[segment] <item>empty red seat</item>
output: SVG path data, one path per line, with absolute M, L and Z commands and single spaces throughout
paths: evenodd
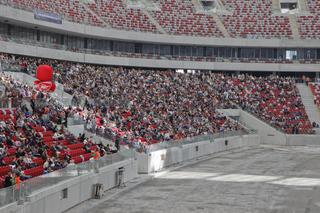
M 67 145 L 67 148 L 72 149 L 79 149 L 84 147 L 84 144 L 82 143 L 76 143 L 78 144 L 73 144 Z
M 16 148 L 13 147 L 13 148 L 8 149 L 7 153 L 9 154 L 7 155 L 14 155 L 16 152 Z
M 0 167 L 0 176 L 3 176 L 9 174 L 7 173 L 11 171 L 11 167 L 9 166 L 4 166 Z
M 86 153 L 87 152 L 83 149 L 74 149 L 76 150 L 71 150 L 69 151 L 69 155 L 72 157 L 81 155 Z
M 6 164 L 11 164 L 13 160 L 15 157 L 13 156 L 7 156 L 3 158 L 3 160 L 5 163 Z
M 29 175 L 33 177 L 39 176 L 43 174 L 44 173 L 44 169 L 43 166 L 39 166 L 34 168 L 33 168 L 25 170 L 24 169 L 24 174 L 27 175 Z

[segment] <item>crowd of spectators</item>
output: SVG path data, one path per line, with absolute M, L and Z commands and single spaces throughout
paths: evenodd
M 108 146 L 105 146 L 100 143 L 96 143 L 92 138 L 88 138 L 84 135 L 74 136 L 66 129 L 69 108 L 64 108 L 47 94 L 37 91 L 13 79 L 9 76 L 1 72 L 0 77 L 1 89 L 4 97 L 10 96 L 15 100 L 20 100 L 20 103 L 14 108 L 4 110 L 0 110 L 0 186 L 8 187 L 26 179 L 66 167 L 69 163 L 80 163 L 96 156 L 102 156 L 115 151 Z
M 307 81 L 307 83 L 313 95 L 314 99 L 314 104 L 316 104 L 317 105 L 319 110 L 320 110 L 320 83 L 318 82 L 311 82 Z M 314 128 L 319 128 L 319 124 L 315 122 L 312 123 L 312 124 Z
M 36 69 L 37 64 L 46 63 L 52 64 L 56 71 L 56 79 L 64 85 L 65 91 L 73 95 L 74 104 L 79 106 L 71 112 L 74 116 L 84 118 L 87 122 L 87 127 L 107 135 L 112 135 L 126 142 L 141 142 L 147 144 L 204 134 L 212 134 L 225 131 L 241 129 L 241 127 L 217 112 L 216 108 L 240 107 L 254 114 L 278 129 L 291 134 L 305 133 L 310 134 L 314 132 L 307 116 L 298 91 L 295 85 L 295 78 L 274 76 L 262 77 L 255 77 L 251 75 L 230 75 L 221 73 L 203 72 L 190 74 L 177 72 L 173 70 L 154 70 L 104 66 L 85 64 L 25 57 L 15 57 L 15 62 L 30 73 Z M 13 56 L 5 55 L 6 60 L 11 60 Z
M 117 110 L 117 116 L 123 117 L 119 120 L 115 119 L 119 124 L 110 127 L 115 128 L 120 127 L 121 131 L 126 131 L 127 117 L 132 118 L 125 113 L 131 114 L 131 109 L 143 112 L 141 119 L 149 116 L 159 118 L 156 128 L 165 131 L 161 127 L 169 128 L 170 132 L 176 132 L 183 137 L 193 136 L 203 133 L 214 133 L 225 130 L 224 125 L 219 126 L 220 115 L 214 111 L 218 108 L 229 108 L 236 104 L 242 108 L 254 114 L 271 125 L 289 134 L 312 134 L 313 130 L 295 83 L 295 78 L 274 76 L 262 77 L 256 77 L 249 75 L 239 75 L 229 76 L 225 74 L 215 73 L 181 74 L 174 71 L 161 71 L 119 68 L 86 66 L 80 65 L 63 74 L 61 80 L 65 82 L 66 90 L 70 93 L 77 93 L 84 94 L 92 99 L 93 104 L 107 113 L 101 120 L 106 125 L 111 125 L 109 120 L 114 121 L 114 116 L 107 114 Z M 236 129 L 238 128 L 227 122 L 227 129 Z M 215 126 L 208 129 L 204 122 L 207 121 Z M 208 110 L 216 115 L 207 114 Z M 86 107 L 90 106 L 91 102 L 86 103 Z M 169 138 L 174 140 L 176 135 Z M 140 135 L 140 128 L 136 136 Z M 134 120 L 134 126 L 138 125 Z M 119 107 L 114 110 L 115 105 Z M 171 118 L 173 122 L 169 123 Z
M 103 67 L 84 65 L 78 65 L 71 68 L 67 73 L 63 73 L 60 77 L 65 86 L 66 91 L 74 95 L 74 102 L 81 108 L 75 116 L 85 117 L 88 123 L 88 128 L 94 129 L 119 139 L 126 143 L 134 143 L 151 144 L 163 141 L 177 140 L 188 137 L 191 137 L 203 134 L 211 134 L 242 129 L 241 127 L 216 111 L 217 108 L 229 108 L 233 105 L 226 101 L 220 101 L 221 95 L 217 89 L 218 85 L 211 85 L 212 80 L 209 76 L 199 75 L 189 75 L 181 74 L 171 71 L 160 71 L 136 69 L 132 69 L 120 67 Z M 79 101 L 85 96 L 87 97 L 85 101 Z
M 225 98 L 232 101 L 237 104 L 243 109 L 248 111 L 256 115 L 261 119 L 267 121 L 269 124 L 290 134 L 313 134 L 312 126 L 307 115 L 298 90 L 295 83 L 295 79 L 290 77 L 280 77 L 271 75 L 267 77 L 256 77 L 248 75 L 239 75 L 228 79 L 224 86 L 225 94 Z

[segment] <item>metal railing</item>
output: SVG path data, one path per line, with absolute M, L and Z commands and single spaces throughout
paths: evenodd
M 22 182 L 21 184 L 1 189 L 0 190 L 0 207 L 16 202 L 22 203 L 26 200 L 28 196 L 32 195 L 32 194 L 65 181 L 70 180 L 73 178 L 85 175 L 92 173 L 97 173 L 100 169 L 124 160 L 130 159 L 134 160 L 135 156 L 135 151 L 126 149 L 114 154 L 107 155 L 97 160 L 92 159 L 88 161 L 78 164 L 70 164 L 66 167 L 62 169 L 40 176 L 32 178 Z
M 106 50 L 93 49 L 83 48 L 77 48 L 69 47 L 65 45 L 51 43 L 47 43 L 34 40 L 30 40 L 22 38 L 16 37 L 0 34 L 0 40 L 26 45 L 36 46 L 46 48 L 61 50 L 80 53 L 86 54 L 90 54 L 108 56 L 123 57 L 136 58 L 140 58 L 168 60 L 191 61 L 214 62 L 237 62 L 250 63 L 248 62 L 255 63 L 280 63 L 285 64 L 289 63 L 292 64 L 299 63 L 303 60 L 303 61 L 307 61 L 311 64 L 320 64 L 320 60 L 316 59 L 293 59 L 292 60 L 280 59 L 256 58 L 238 58 L 232 57 L 210 56 L 200 56 L 202 57 L 193 56 L 163 55 L 159 53 L 141 53 L 125 52 Z
M 24 195 L 24 183 L 20 183 L 22 184 L 11 186 L 6 188 L 0 189 L 0 207 L 13 203 L 17 201 L 19 201 L 21 202 L 25 196 Z
M 248 134 L 253 134 L 256 132 L 252 131 L 249 132 L 245 130 L 238 130 L 236 131 L 230 131 L 222 132 L 214 134 L 201 135 L 189 138 L 185 138 L 180 140 L 167 141 L 154 144 L 148 146 L 145 151 L 147 152 L 154 151 L 162 149 L 165 149 L 173 147 L 178 146 L 205 141 L 214 141 L 215 139 L 228 137 L 245 135 Z

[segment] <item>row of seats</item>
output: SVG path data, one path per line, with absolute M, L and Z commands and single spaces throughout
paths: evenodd
M 122 0 L 113 0 L 109 1 L 101 0 L 96 0 L 89 4 L 90 9 L 96 13 L 101 17 L 114 28 L 128 30 L 138 31 L 142 31 L 157 32 L 156 27 L 143 12 L 140 8 L 128 8 L 124 5 Z
M 64 158 L 67 154 L 72 157 L 73 162 L 77 164 L 82 162 L 87 161 L 92 157 L 92 153 L 87 153 L 83 148 L 84 144 L 80 142 L 75 144 L 70 144 L 70 142 L 66 140 L 55 140 L 52 138 L 53 132 L 51 131 L 45 131 L 45 128 L 41 126 L 34 126 L 33 128 L 42 135 L 51 135 L 48 137 L 44 138 L 45 144 L 50 147 L 56 144 L 60 144 L 65 146 L 67 150 L 62 150 L 60 158 Z M 7 156 L 3 158 L 4 162 L 5 162 L 6 166 L 0 166 L 0 188 L 4 186 L 4 178 L 8 173 L 12 171 L 12 167 L 9 165 L 16 159 L 15 156 L 17 149 L 16 147 L 12 147 L 7 150 Z M 43 166 L 45 160 L 39 157 L 37 157 L 32 159 L 32 160 L 37 166 L 33 168 L 27 169 L 23 171 L 25 175 L 30 175 L 28 176 L 35 177 L 44 174 L 45 170 Z M 95 146 L 91 146 L 91 150 L 96 150 Z M 48 151 L 49 156 L 52 156 L 53 152 Z
M 294 134 L 298 133 L 309 134 L 313 132 L 311 123 L 308 117 L 297 88 L 293 81 L 289 79 L 265 79 L 261 78 L 253 80 L 246 79 L 242 80 L 238 79 L 233 79 L 231 84 L 234 92 L 235 92 L 233 100 L 244 108 L 256 114 L 265 121 L 289 134 L 294 133 Z
M 197 36 L 206 36 L 223 37 L 223 33 L 219 29 L 213 15 L 197 11 L 193 1 L 191 0 L 165 0 L 156 2 L 159 8 L 150 10 L 139 7 L 130 6 L 123 0 L 94 0 L 86 2 L 81 2 L 78 0 L 59 0 L 55 1 L 43 0 L 0 0 L 0 3 L 5 4 L 21 9 L 31 11 L 35 9 L 56 13 L 61 15 L 64 19 L 78 23 L 83 23 L 103 27 L 109 26 L 118 29 L 147 32 L 160 33 L 154 21 L 169 34 Z M 252 38 L 293 38 L 289 20 L 288 17 L 273 14 L 272 7 L 272 0 L 252 0 L 248 1 L 238 0 L 224 0 L 223 2 L 225 7 L 229 13 L 220 14 L 219 16 L 231 37 Z M 311 38 L 320 39 L 320 2 L 317 0 L 306 0 L 310 15 L 302 15 L 297 16 L 297 21 L 300 34 L 302 39 Z
M 297 21 L 299 26 L 299 30 L 301 37 L 301 38 L 305 39 L 309 38 L 316 39 L 320 39 L 320 1 L 316 0 L 306 0 L 306 2 L 309 8 L 310 15 L 298 16 Z
M 232 37 L 236 37 L 249 38 L 253 37 L 262 38 L 280 38 L 284 37 L 288 38 L 292 38 L 292 33 L 288 17 L 276 16 L 272 14 L 272 0 L 252 0 L 248 1 L 238 0 L 224 0 L 226 9 L 233 13 L 230 15 L 222 15 L 221 17 L 223 21 L 225 26 Z
M 83 23 L 92 25 L 97 26 L 103 26 L 103 22 L 101 22 L 97 16 L 86 9 L 84 5 L 79 2 L 79 0 L 57 0 L 53 1 L 45 0 L 8 0 L 4 1 L 0 1 L 2 3 L 6 2 L 10 5 L 17 8 L 25 10 L 33 11 L 34 9 L 38 9 L 43 11 L 50 12 L 61 15 L 63 18 L 73 22 L 79 23 Z
M 1 72 L 0 77 L 0 84 L 4 86 L 6 91 L 5 98 L 22 99 L 26 101 L 31 99 L 34 100 L 32 107 L 32 113 L 27 107 L 17 104 L 15 109 L 0 109 L 0 186 L 10 186 L 15 183 L 15 174 L 23 180 L 64 168 L 73 161 L 79 163 L 90 159 L 94 152 L 98 157 L 105 155 L 109 150 L 103 146 L 97 147 L 92 139 L 87 139 L 84 134 L 77 138 L 62 126 L 57 124 L 59 121 L 67 119 L 66 116 L 67 110 L 54 103 L 48 95 L 38 91 L 12 78 L 12 77 Z
M 222 32 L 218 28 L 216 22 L 212 16 L 199 13 L 196 12 L 192 1 L 188 0 L 163 0 L 159 1 L 160 7 L 160 11 L 154 11 L 150 12 L 155 18 L 163 29 L 164 29 L 169 33 L 181 35 L 206 36 L 223 37 Z

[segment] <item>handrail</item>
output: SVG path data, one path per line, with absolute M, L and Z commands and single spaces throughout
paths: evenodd
M 135 151 L 126 149 L 114 154 L 107 155 L 97 160 L 92 159 L 88 161 L 78 164 L 70 164 L 66 167 L 62 169 L 46 174 L 26 180 L 19 184 L 4 188 L 0 189 L 0 207 L 13 203 L 17 201 L 22 202 L 27 199 L 27 197 L 37 192 L 54 185 L 59 184 L 64 181 L 70 180 L 77 177 L 99 172 L 100 169 L 118 162 L 135 158 Z
M 155 144 L 150 145 L 145 149 L 147 150 L 143 150 L 144 152 L 157 151 L 155 150 L 165 149 L 178 146 L 195 143 L 203 141 L 209 141 L 213 142 L 215 139 L 229 137 L 236 136 L 240 136 L 250 134 L 255 134 L 254 130 L 253 132 L 248 132 L 244 130 L 237 130 L 235 131 L 231 131 L 223 132 L 212 134 L 201 135 L 188 138 L 186 138 L 178 140 L 174 140 L 162 142 Z

